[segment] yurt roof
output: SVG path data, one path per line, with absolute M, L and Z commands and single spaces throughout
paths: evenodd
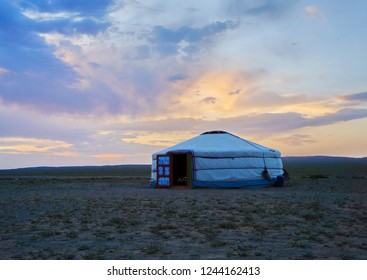
M 241 138 L 225 131 L 208 131 L 197 136 L 160 151 L 153 154 L 153 159 L 159 154 L 164 154 L 178 152 L 192 152 L 194 156 L 213 157 L 280 157 L 280 152 L 278 151 Z

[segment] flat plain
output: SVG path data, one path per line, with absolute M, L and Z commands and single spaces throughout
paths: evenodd
M 284 158 L 284 166 L 290 174 L 290 179 L 284 187 L 272 187 L 261 189 L 193 189 L 185 190 L 163 189 L 149 189 L 150 166 L 143 165 L 93 167 L 35 168 L 11 170 L 0 170 L 0 259 L 363 259 L 367 259 L 367 159 L 315 157 L 300 158 Z

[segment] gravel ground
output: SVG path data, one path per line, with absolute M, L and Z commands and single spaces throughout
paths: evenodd
M 0 259 L 363 259 L 367 259 L 367 176 L 361 172 L 354 174 L 331 171 L 326 175 L 297 173 L 285 187 L 254 190 L 248 189 L 199 189 L 185 190 L 147 189 L 148 177 L 118 177 L 34 176 L 0 177 Z

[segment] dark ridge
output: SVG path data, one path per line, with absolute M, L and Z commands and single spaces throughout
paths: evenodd
M 349 161 L 350 162 L 362 162 L 360 163 L 366 162 L 367 164 L 367 157 L 363 157 L 357 158 L 351 157 L 331 156 L 323 156 L 317 155 L 319 156 L 286 156 L 281 159 L 285 162 L 320 162 L 318 163 L 326 162 L 324 163 L 331 162 L 342 162 L 344 163 Z
M 15 176 L 48 176 L 52 177 L 57 176 L 78 176 L 82 177 L 99 176 L 150 176 L 151 165 L 137 165 L 119 165 L 97 166 L 78 166 L 56 167 L 34 167 L 4 170 L 0 170 L 0 177 Z
M 145 165 L 133 164 L 131 165 L 118 165 L 96 166 L 78 166 L 56 167 L 34 167 L 0 170 L 0 180 L 7 177 L 38 176 L 52 177 L 63 176 L 92 177 L 123 177 L 127 176 L 136 177 L 150 177 L 151 165 Z M 306 156 L 302 157 L 292 156 L 282 157 L 282 159 L 285 169 L 291 173 L 298 170 L 303 170 L 306 174 L 311 174 L 316 172 L 320 172 L 320 168 L 324 170 L 330 170 L 344 172 L 348 169 L 351 173 L 361 173 L 365 174 L 367 169 L 367 157 L 361 158 L 322 156 Z
M 228 132 L 222 131 L 218 131 L 220 130 L 216 131 L 208 131 L 201 134 L 201 135 L 210 134 L 228 134 Z
M 294 156 L 290 157 L 282 157 L 283 166 L 291 175 L 297 173 L 304 176 L 308 176 L 312 174 L 318 174 L 322 173 L 326 176 L 332 174 L 339 174 L 335 176 L 338 176 L 341 174 L 348 174 L 351 176 L 356 175 L 361 176 L 365 176 L 367 168 L 367 158 L 336 157 L 332 156 L 307 156 L 301 157 Z

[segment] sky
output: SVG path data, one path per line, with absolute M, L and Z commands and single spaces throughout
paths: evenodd
M 367 16 L 367 2 L 363 0 L 344 1 L 248 0 L 175 1 L 171 0 L 2 0 L 0 6 L 0 169 L 36 166 L 104 165 L 150 163 L 152 153 L 210 130 L 224 130 L 254 142 L 280 150 L 283 156 L 299 156 L 318 155 L 367 157 Z

